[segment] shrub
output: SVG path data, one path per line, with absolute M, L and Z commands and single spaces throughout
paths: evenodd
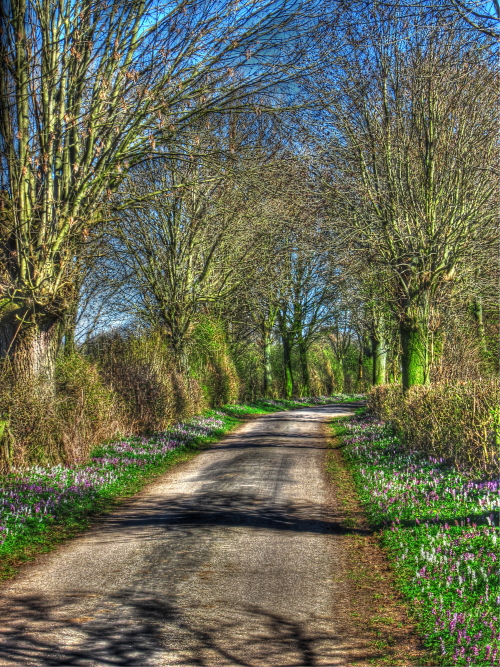
M 92 342 L 87 349 L 87 353 L 98 362 L 101 373 L 107 384 L 115 390 L 123 402 L 129 432 L 136 433 L 162 431 L 173 421 L 185 419 L 201 411 L 204 406 L 199 388 L 195 381 L 182 376 L 173 369 L 168 350 L 160 335 L 154 332 L 143 333 L 139 335 L 115 332 L 111 335 L 102 336 Z
M 78 354 L 59 358 L 56 370 L 57 394 L 56 409 L 61 429 L 61 438 L 66 462 L 75 463 L 84 461 L 93 447 L 114 436 L 126 427 L 123 406 L 118 397 L 103 381 L 98 372 L 97 366 Z
M 0 394 L 0 423 L 2 432 L 0 436 L 0 468 L 8 468 L 19 465 L 64 463 L 71 464 L 84 460 L 92 447 L 116 434 L 122 427 L 121 414 L 116 396 L 102 382 L 95 366 L 77 354 L 67 358 L 63 357 L 58 360 L 56 370 L 56 392 L 47 394 L 45 382 L 34 380 L 24 383 L 13 382 L 9 371 L 4 368 L 2 372 Z
M 312 395 L 317 396 L 325 395 L 330 396 L 335 392 L 342 391 L 343 387 L 343 373 L 342 368 L 330 347 L 322 339 L 312 344 L 308 352 L 308 358 L 310 377 L 310 388 Z
M 231 355 L 234 360 L 234 365 L 239 379 L 241 379 L 238 400 L 244 402 L 248 401 L 252 402 L 262 397 L 263 393 L 263 368 L 262 349 L 255 342 L 244 340 L 234 342 Z
M 235 403 L 238 399 L 240 392 L 240 380 L 233 360 L 230 353 L 224 329 L 219 321 L 207 317 L 199 322 L 193 332 L 190 359 L 190 364 L 193 374 L 200 384 L 206 401 L 211 407 L 217 407 L 227 404 Z
M 390 384 L 372 387 L 368 395 L 368 409 L 373 415 L 384 421 L 394 423 L 396 419 L 397 408 L 400 408 L 404 398 L 404 394 L 401 385 Z
M 413 386 L 405 395 L 398 386 L 388 385 L 372 388 L 369 398 L 369 408 L 374 415 L 392 424 L 403 438 L 407 447 L 418 449 L 438 458 L 448 459 L 460 468 L 473 474 L 494 475 L 500 473 L 500 453 L 499 449 L 500 431 L 499 380 L 482 380 L 457 383 L 440 383 L 428 386 Z
M 48 464 L 61 461 L 64 457 L 64 450 L 57 411 L 57 396 L 46 394 L 44 384 L 35 380 L 23 383 L 14 383 L 9 371 L 3 368 L 1 375 L 0 398 L 0 416 L 2 424 L 1 457 L 1 469 L 37 462 Z

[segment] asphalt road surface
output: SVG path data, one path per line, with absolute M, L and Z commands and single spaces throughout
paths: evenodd
M 212 448 L 167 473 L 101 521 L 93 529 L 23 569 L 16 579 L 0 588 L 0 665 L 87 666 L 263 666 L 349 665 L 358 648 L 344 623 L 348 585 L 335 574 L 342 570 L 343 555 L 324 462 L 326 452 L 325 425 L 334 416 L 352 413 L 352 406 L 331 405 L 272 414 L 246 423 Z

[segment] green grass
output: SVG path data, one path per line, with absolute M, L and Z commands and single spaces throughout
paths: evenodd
M 377 665 L 408 666 L 433 664 L 428 653 L 422 647 L 416 638 L 414 626 L 408 622 L 407 607 L 400 598 L 393 573 L 388 566 L 387 556 L 379 541 L 379 534 L 374 530 L 368 530 L 367 519 L 362 503 L 358 484 L 354 481 L 353 470 L 343 453 L 344 445 L 342 437 L 349 434 L 349 423 L 352 417 L 335 418 L 332 425 L 334 438 L 330 441 L 326 467 L 334 485 L 334 501 L 336 509 L 336 520 L 344 530 L 342 543 L 348 568 L 345 576 L 351 587 L 351 603 L 356 611 L 351 613 L 357 627 L 363 634 L 369 630 L 370 650 L 376 654 L 373 658 L 365 657 L 366 662 Z
M 333 403 L 349 403 L 358 402 L 364 398 L 359 395 L 346 395 L 340 394 L 329 397 L 286 399 L 260 399 L 251 403 L 240 405 L 230 405 L 224 406 L 221 410 L 226 414 L 236 416 L 243 416 L 249 414 L 267 414 L 280 411 Z
M 398 587 L 405 597 L 426 646 L 432 653 L 436 665 L 485 666 L 500 664 L 500 589 L 498 513 L 500 486 L 498 481 L 471 480 L 447 462 L 404 447 L 390 427 L 367 417 L 359 417 L 343 423 L 341 430 L 334 424 L 335 435 L 342 435 L 343 454 L 352 472 L 358 491 L 371 526 L 380 531 L 380 540 L 393 565 Z

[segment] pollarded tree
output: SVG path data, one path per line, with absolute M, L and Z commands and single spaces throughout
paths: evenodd
M 79 245 L 103 214 L 103 201 L 115 191 L 128 171 L 154 155 L 161 142 L 174 151 L 179 139 L 195 120 L 210 112 L 244 107 L 250 91 L 254 96 L 271 86 L 275 92 L 287 77 L 283 45 L 294 38 L 293 22 L 301 15 L 303 3 L 250 0 L 239 2 L 136 0 L 5 0 L 0 7 L 0 163 L 0 357 L 9 356 L 18 379 L 46 375 L 50 386 L 62 319 L 76 297 L 72 274 Z M 287 49 L 286 60 L 290 60 L 292 49 Z
M 497 154 L 496 116 L 495 112 L 497 75 L 481 45 L 474 46 L 458 32 L 439 25 L 439 21 L 420 30 L 418 15 L 413 22 L 396 9 L 382 7 L 372 11 L 371 19 L 346 35 L 346 54 L 334 63 L 317 92 L 324 104 L 326 128 L 329 133 L 328 147 L 322 157 L 330 166 L 330 176 L 323 181 L 330 197 L 330 211 L 343 227 L 351 244 L 370 255 L 383 271 L 390 270 L 396 282 L 402 353 L 403 384 L 405 388 L 429 381 L 429 328 L 435 296 L 445 282 L 455 279 L 462 260 L 476 245 L 493 248 L 496 241 L 494 193 L 496 189 L 494 164 Z

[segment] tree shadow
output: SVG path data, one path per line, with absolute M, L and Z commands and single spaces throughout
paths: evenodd
M 173 591 L 182 572 L 181 561 L 186 572 L 198 571 L 204 561 L 203 545 L 213 529 L 216 540 L 218 528 L 248 527 L 252 530 L 320 534 L 366 533 L 370 530 L 345 528 L 332 506 L 281 499 L 278 491 L 284 483 L 293 485 L 297 467 L 289 443 L 306 436 L 285 434 L 287 444 L 282 449 L 265 437 L 283 439 L 283 434 L 273 434 L 263 423 L 247 434 L 235 434 L 235 442 L 216 447 L 241 449 L 226 461 L 213 461 L 190 479 L 196 487 L 196 492 L 170 495 L 149 492 L 125 502 L 121 509 L 103 518 L 92 531 L 92 550 L 106 543 L 153 540 L 158 542 L 142 562 L 154 572 L 150 579 L 137 572 L 137 583 L 111 593 L 100 591 L 90 594 L 76 590 L 56 593 L 49 590 L 39 595 L 9 595 L 0 608 L 0 665 L 77 666 L 108 666 L 145 667 L 149 665 L 232 665 L 276 667 L 342 664 L 346 643 L 342 631 L 332 630 L 329 619 L 279 614 L 254 605 L 224 602 L 221 606 L 206 604 L 201 597 L 194 607 Z M 366 640 L 348 640 L 350 661 L 364 656 Z M 165 565 L 160 564 L 173 543 L 190 554 Z M 268 415 L 265 420 L 284 421 L 279 415 Z M 255 451 L 260 447 L 265 454 L 260 462 Z M 92 590 L 92 581 L 84 583 L 83 590 Z M 323 405 L 309 410 L 328 412 Z M 158 578 L 163 582 L 150 591 Z M 158 588 L 166 590 L 168 594 L 158 593 Z
M 26 596 L 13 599 L 8 615 L 4 615 L 0 637 L 0 665 L 28 665 L 50 667 L 102 666 L 143 667 L 154 665 L 214 666 L 218 665 L 284 667 L 303 667 L 320 664 L 337 664 L 348 649 L 350 661 L 366 656 L 367 642 L 362 636 L 347 642 L 343 634 L 317 624 L 314 617 L 298 620 L 282 614 L 271 613 L 254 605 L 240 605 L 207 613 L 203 608 L 184 608 L 174 596 L 161 597 L 146 591 L 123 590 L 113 595 L 103 595 L 88 617 L 71 617 L 76 594 L 67 593 L 64 598 Z
M 139 540 L 158 539 L 160 532 L 181 531 L 183 536 L 199 534 L 216 527 L 236 528 L 247 527 L 256 530 L 284 531 L 298 533 L 325 534 L 371 534 L 371 530 L 360 528 L 346 528 L 336 512 L 329 506 L 317 506 L 310 503 L 272 500 L 259 494 L 258 481 L 255 482 L 256 492 L 249 483 L 249 490 L 221 489 L 226 475 L 229 488 L 231 477 L 223 472 L 205 483 L 202 491 L 189 495 L 181 495 L 174 498 L 158 495 L 142 497 L 140 504 L 135 503 L 106 517 L 98 526 L 98 533 L 101 541 L 130 539 L 130 535 Z M 278 485 L 282 471 L 274 475 L 273 482 Z M 217 483 L 217 491 L 209 488 Z

